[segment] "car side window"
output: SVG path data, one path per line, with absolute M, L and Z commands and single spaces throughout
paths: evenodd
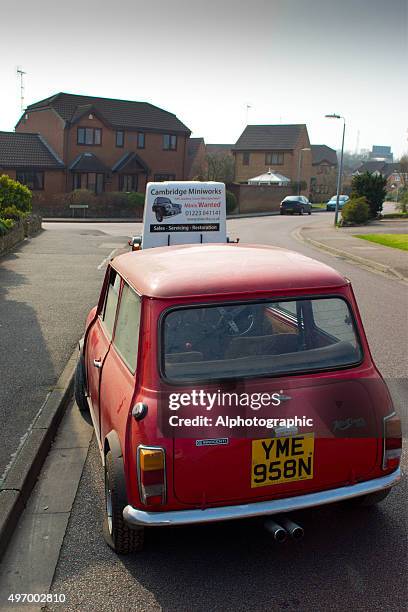
M 112 268 L 110 269 L 109 282 L 104 307 L 101 318 L 104 326 L 110 338 L 112 338 L 117 306 L 120 288 L 121 276 Z
M 124 283 L 119 309 L 113 343 L 116 349 L 131 372 L 134 373 L 136 369 L 138 350 L 139 333 L 141 306 L 141 301 L 138 295 L 126 284 Z
M 331 337 L 337 341 L 347 341 L 355 347 L 357 346 L 357 341 L 354 330 L 352 318 L 348 307 L 345 301 L 338 299 L 324 299 L 320 300 L 315 300 L 312 305 L 314 322 L 317 329 L 322 332 Z

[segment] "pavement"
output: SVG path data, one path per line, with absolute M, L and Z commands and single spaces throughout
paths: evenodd
M 25 241 L 12 253 L 0 258 L 0 378 L 2 382 L 0 388 L 0 483 L 4 478 L 6 473 L 39 410 L 54 387 L 83 332 L 85 319 L 90 309 L 98 300 L 106 264 L 110 257 L 127 246 L 128 235 L 121 224 L 121 231 L 113 235 L 101 229 L 85 226 L 70 225 L 71 229 L 59 225 L 50 231 L 48 224 L 44 224 L 45 230 L 35 237 Z
M 54 444 L 40 478 L 7 552 L 0 582 L 0 609 L 19 609 L 6 603 L 9 592 L 49 591 L 67 596 L 64 604 L 49 604 L 47 610 L 196 610 L 345 610 L 403 610 L 408 596 L 403 564 L 406 554 L 406 521 L 407 479 L 377 508 L 347 512 L 336 506 L 301 513 L 295 517 L 307 530 L 303 542 L 276 547 L 258 521 L 176 529 L 152 530 L 148 535 L 146 553 L 119 558 L 104 544 L 101 531 L 103 504 L 103 473 L 96 443 L 92 442 L 85 456 L 91 431 L 73 406 L 59 432 L 65 442 Z M 40 374 L 52 355 L 56 377 L 70 353 L 65 344 L 73 346 L 81 333 L 87 310 L 99 293 L 104 267 L 110 256 L 120 251 L 128 236 L 141 230 L 133 224 L 100 224 L 96 221 L 86 226 L 68 223 L 46 223 L 45 241 L 25 243 L 15 259 L 6 259 L 6 267 L 22 274 L 24 265 L 26 282 L 31 285 L 32 267 L 38 294 L 31 287 L 19 298 L 36 311 L 45 350 L 37 353 Z M 330 225 L 334 215 L 326 213 L 307 217 L 269 217 L 229 220 L 227 226 L 230 237 L 239 236 L 242 242 L 265 243 L 297 250 L 336 268 L 352 281 L 373 355 L 390 388 L 396 408 L 402 416 L 404 437 L 408 434 L 407 292 L 405 283 L 393 275 L 357 263 L 340 254 L 318 249 L 310 243 L 296 240 L 297 233 L 324 223 Z M 17 367 L 0 369 L 7 385 L 18 377 L 21 365 L 10 341 L 6 349 L 12 353 L 7 363 L 17 359 Z M 24 403 L 13 403 L 14 411 L 23 426 L 25 401 L 30 402 L 30 389 L 28 385 L 22 392 Z M 18 350 L 22 350 L 28 325 L 18 323 L 13 326 Z M 12 283 L 1 283 L 2 287 L 18 302 Z M 48 280 L 42 282 L 37 267 L 41 262 L 48 273 Z M 33 339 L 28 335 L 30 350 L 40 338 L 37 324 Z M 62 266 L 63 282 L 55 284 L 55 270 Z M 76 430 L 76 440 L 69 442 L 65 427 Z M 4 413 L 10 428 L 11 414 L 6 409 Z M 61 319 L 54 315 L 58 308 L 62 308 Z M 0 321 L 4 306 L 0 299 Z M 21 252 L 29 248 L 30 258 Z M 57 249 L 57 244 L 66 246 L 63 251 Z M 402 465 L 407 468 L 406 452 Z
M 393 248 L 377 244 L 357 238 L 356 234 L 394 233 L 399 234 L 408 234 L 408 220 L 402 219 L 386 219 L 371 222 L 369 225 L 363 226 L 336 228 L 325 220 L 320 223 L 301 228 L 300 235 L 303 239 L 315 246 L 350 259 L 364 266 L 371 267 L 383 272 L 392 274 L 408 282 L 408 251 Z

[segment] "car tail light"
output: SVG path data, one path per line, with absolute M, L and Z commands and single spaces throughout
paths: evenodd
M 141 501 L 146 504 L 161 504 L 165 503 L 166 495 L 165 452 L 163 448 L 157 447 L 149 447 L 139 446 L 137 459 L 139 486 Z
M 384 417 L 384 437 L 383 460 L 383 464 L 382 466 L 383 470 L 394 470 L 399 466 L 402 449 L 402 443 L 401 422 L 399 417 L 394 413 Z

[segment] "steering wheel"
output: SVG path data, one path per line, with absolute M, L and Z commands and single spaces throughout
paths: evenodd
M 254 324 L 254 318 L 253 314 L 245 315 L 245 312 L 248 308 L 248 306 L 245 305 L 232 308 L 217 307 L 217 310 L 221 317 L 215 327 L 218 329 L 221 325 L 225 328 L 229 336 L 244 336 L 250 332 Z

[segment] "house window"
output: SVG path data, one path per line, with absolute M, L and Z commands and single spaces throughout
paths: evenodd
M 138 174 L 123 174 L 119 176 L 119 190 L 125 192 L 136 192 L 138 185 Z
M 265 154 L 265 165 L 283 165 L 284 163 L 284 154 L 279 152 L 270 152 Z
M 174 181 L 176 177 L 175 178 L 175 174 L 155 174 L 154 176 L 154 180 L 155 182 L 170 181 Z
M 101 138 L 102 130 L 99 128 L 91 128 L 79 127 L 77 130 L 77 144 L 82 145 L 101 145 Z
M 142 149 L 146 148 L 145 147 L 145 134 L 139 132 L 137 135 L 137 148 Z
M 177 148 L 177 137 L 178 136 L 174 135 L 165 134 L 163 137 L 163 149 L 166 150 L 176 150 Z
M 20 183 L 27 186 L 31 190 L 44 190 L 44 172 L 28 171 L 17 171 L 16 176 L 16 180 Z
M 116 147 L 123 147 L 124 145 L 124 132 L 122 131 L 116 131 Z
M 86 189 L 95 193 L 96 194 L 101 194 L 104 190 L 104 173 L 90 173 L 74 173 L 73 178 L 73 189 Z
M 250 161 L 250 153 L 248 152 L 244 152 L 242 156 L 242 163 L 244 166 L 248 166 Z

